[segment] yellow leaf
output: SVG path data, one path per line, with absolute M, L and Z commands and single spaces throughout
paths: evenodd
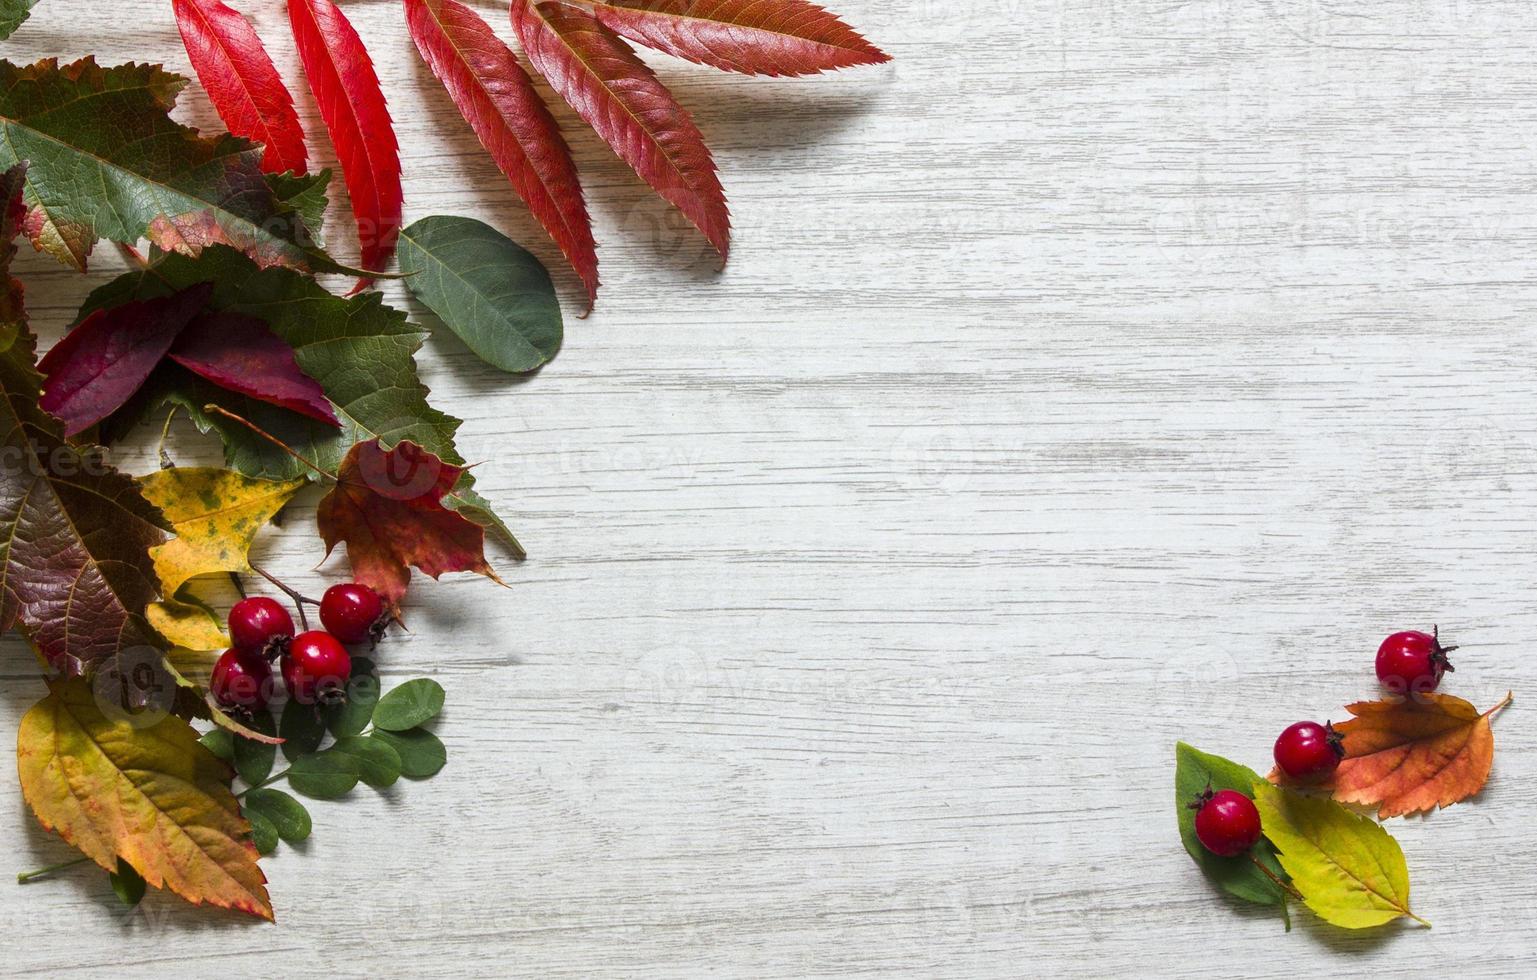
M 86 680 L 49 682 L 50 694 L 26 713 L 18 734 L 18 768 L 24 796 L 44 827 L 55 831 L 107 871 L 116 871 L 120 857 L 153 886 L 168 888 L 189 901 L 235 909 L 271 920 L 273 912 L 248 825 L 229 789 L 230 769 L 198 742 L 197 732 L 173 714 L 139 728 L 132 720 L 104 716 Z
M 159 471 L 139 479 L 144 497 L 157 506 L 173 525 L 177 538 L 149 550 L 165 595 L 173 595 L 187 579 L 212 573 L 249 571 L 248 554 L 255 535 L 307 482 L 303 479 L 277 481 L 254 478 L 226 469 L 177 467 Z
M 145 614 L 151 626 L 173 646 L 194 652 L 222 650 L 230 646 L 231 641 L 216 618 L 205 609 L 193 604 L 168 600 L 148 604 Z
M 1406 915 L 1429 926 L 1409 909 L 1409 875 L 1400 845 L 1380 825 L 1328 798 L 1304 796 L 1263 781 L 1255 783 L 1254 792 L 1265 836 L 1278 848 L 1280 861 L 1306 904 L 1326 922 L 1352 929 L 1373 927 Z

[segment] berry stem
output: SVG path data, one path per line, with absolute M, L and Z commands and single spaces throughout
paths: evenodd
M 29 872 L 17 874 L 17 880 L 19 884 L 24 884 L 41 877 L 46 876 L 92 860 L 86 856 L 81 856 L 70 860 Z
M 321 605 L 318 600 L 305 596 L 254 563 L 250 563 L 250 568 L 274 586 L 289 596 L 298 612 L 301 626 L 307 631 L 309 626 L 304 608 L 306 602 L 317 606 Z
M 1288 882 L 1284 881 L 1255 856 L 1251 850 L 1248 854 L 1250 861 L 1275 884 L 1294 899 L 1298 901 L 1303 901 L 1303 897 L 1299 891 Z

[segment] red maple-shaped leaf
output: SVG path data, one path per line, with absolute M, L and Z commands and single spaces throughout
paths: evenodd
M 169 296 L 128 303 L 95 312 L 67 334 L 39 361 L 38 368 L 45 378 L 39 407 L 62 420 L 66 437 L 72 437 L 120 408 L 141 386 L 168 351 L 182 329 L 201 311 L 212 291 L 212 283 L 202 283 Z
M 614 32 L 641 44 L 682 58 L 728 71 L 769 76 L 804 75 L 853 66 L 888 62 L 890 58 L 829 11 L 803 0 L 601 0 L 593 4 L 594 15 Z
M 191 63 L 219 115 L 231 133 L 264 145 L 261 167 L 270 173 L 305 173 L 307 158 L 304 136 L 291 96 L 249 20 L 219 0 L 172 0 L 175 17 Z
M 377 438 L 355 444 L 339 466 L 336 483 L 318 505 L 317 522 L 328 553 L 344 541 L 356 580 L 374 588 L 394 608 L 406 592 L 412 565 L 435 578 L 445 572 L 472 571 L 501 582 L 484 558 L 484 528 L 443 506 L 442 500 L 456 485 L 465 468 L 449 464 L 411 441 L 404 441 L 385 451 Z
M 342 426 L 321 386 L 299 368 L 293 349 L 261 320 L 232 312 L 218 312 L 199 316 L 186 326 L 168 351 L 170 359 L 219 386 L 280 406 L 337 427 Z
M 362 267 L 376 272 L 382 269 L 393 253 L 401 224 L 402 198 L 398 145 L 387 106 L 373 64 L 355 29 L 332 0 L 288 0 L 287 9 L 305 74 L 337 154 L 351 201 L 359 237 Z M 368 279 L 358 283 L 358 289 L 367 286 Z
M 512 22 L 530 62 L 551 85 L 641 178 L 684 213 L 703 233 L 724 260 L 729 252 L 729 215 L 713 159 L 692 119 L 625 41 L 584 10 L 551 1 L 512 0 Z
M 513 53 L 478 15 L 456 0 L 406 0 L 407 22 L 415 44 L 481 142 L 582 279 L 591 303 L 598 287 L 597 260 L 588 215 L 571 153 L 556 123 Z

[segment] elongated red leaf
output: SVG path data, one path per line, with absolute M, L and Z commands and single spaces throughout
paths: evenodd
M 189 321 L 204 307 L 212 291 L 212 283 L 203 283 L 167 297 L 131 302 L 91 314 L 47 353 L 37 366 L 45 378 L 39 407 L 62 420 L 66 437 L 76 435 L 122 406 L 141 386 Z
M 640 177 L 685 214 L 705 235 L 724 260 L 729 250 L 729 214 L 712 157 L 692 119 L 628 44 L 583 10 L 556 2 L 512 1 L 512 23 L 532 64 L 576 111 Z
M 578 273 L 593 301 L 598 287 L 597 260 L 589 219 L 571 153 L 553 118 L 513 53 L 478 15 L 455 0 L 406 0 L 407 23 L 416 46 L 487 150 Z
M 262 169 L 270 173 L 305 173 L 307 158 L 304 135 L 290 94 L 249 20 L 219 0 L 172 0 L 177 23 L 194 70 L 229 132 L 263 144 Z
M 832 13 L 806 0 L 598 0 L 592 7 L 597 18 L 615 32 L 638 43 L 698 63 L 729 71 L 755 75 L 786 76 L 812 74 L 851 66 L 882 63 L 891 59 Z
M 220 386 L 299 413 L 337 427 L 341 426 L 320 384 L 302 372 L 296 361 L 294 350 L 259 319 L 231 312 L 203 314 L 186 326 L 167 354 L 176 363 Z
M 336 151 L 350 197 L 359 235 L 363 268 L 380 271 L 394 251 L 401 220 L 402 197 L 398 146 L 388 108 L 369 56 L 354 28 L 332 0 L 287 0 L 288 13 L 305 73 Z

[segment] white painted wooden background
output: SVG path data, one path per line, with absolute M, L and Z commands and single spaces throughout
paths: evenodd
M 1537 748 L 1524 698 L 1537 692 L 1532 542 L 1537 528 L 1537 7 L 1512 0 L 1124 0 L 837 0 L 837 9 L 896 57 L 891 66 L 796 82 L 731 78 L 654 57 L 715 148 L 737 225 L 731 265 L 717 276 L 704 246 L 588 133 L 568 124 L 595 214 L 605 288 L 590 320 L 568 319 L 565 349 L 538 377 L 508 381 L 445 335 L 430 340 L 422 364 L 439 406 L 467 419 L 459 442 L 532 554 L 526 565 L 498 564 L 509 592 L 474 578 L 420 584 L 408 610 L 415 632 L 382 650 L 391 677 L 431 674 L 447 687 L 449 766 L 436 780 L 314 807 L 315 837 L 266 861 L 280 923 L 258 926 L 157 896 L 126 913 L 94 871 L 0 890 L 0 970 L 17 975 L 525 975 L 1319 976 L 1528 975 L 1533 948 Z M 1411 863 L 1414 907 L 1436 926 L 1344 933 L 1298 910 L 1295 931 L 1213 893 L 1178 845 L 1171 795 L 1176 738 L 1265 768 L 1278 729 L 1375 693 L 1370 658 L 1382 634 L 1437 622 L 1463 649 L 1447 688 L 1485 706 L 1512 687 L 1518 702 L 1497 722 L 1495 777 L 1478 802 L 1393 826 Z M 379 63 L 404 146 L 408 219 L 441 212 L 480 215 L 560 264 L 412 50 L 396 2 L 346 4 Z M 166 2 L 45 0 L 3 54 L 186 61 Z M 88 280 L 32 255 L 21 265 L 38 328 L 52 340 L 89 287 L 118 268 L 105 254 Z M 8 752 L 0 763 L 6 874 L 68 856 L 25 812 Z M 336 560 L 316 574 L 312 495 L 260 549 L 312 591 L 343 574 Z M 42 689 L 18 643 L 5 641 L 0 726 L 8 733 Z M 239 3 L 294 70 L 280 3 Z M 205 97 L 191 91 L 184 117 L 212 125 Z M 508 37 L 501 3 L 479 8 Z

